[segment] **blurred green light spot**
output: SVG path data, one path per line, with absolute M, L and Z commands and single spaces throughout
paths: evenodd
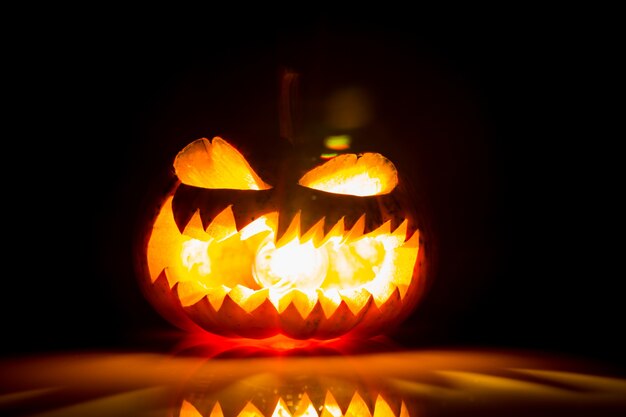
M 334 150 L 345 150 L 350 147 L 351 137 L 348 135 L 335 135 L 333 136 L 329 136 L 324 139 L 324 145 L 328 148 Z

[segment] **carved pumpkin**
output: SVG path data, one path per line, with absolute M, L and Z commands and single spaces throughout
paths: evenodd
M 267 184 L 238 150 L 222 138 L 216 137 L 211 141 L 204 138 L 192 142 L 176 155 L 173 166 L 176 179 L 149 226 L 143 242 L 140 277 L 147 297 L 162 315 L 181 328 L 194 331 L 199 328 L 215 334 L 259 339 L 281 334 L 297 339 L 331 339 L 347 334 L 364 337 L 378 334 L 404 319 L 416 305 L 424 285 L 423 245 L 405 184 L 400 181 L 395 166 L 379 153 L 342 154 L 312 167 L 280 176 L 279 184 Z

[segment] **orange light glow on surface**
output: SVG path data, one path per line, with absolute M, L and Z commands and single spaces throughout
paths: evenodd
M 186 146 L 175 158 L 174 167 L 176 174 L 183 184 L 204 188 L 217 189 L 262 190 L 271 188 L 254 171 L 240 152 L 226 141 L 219 137 L 214 137 L 212 142 L 205 138 L 199 139 Z
M 323 221 L 316 223 L 310 230 L 300 233 L 300 217 L 296 215 L 282 238 L 276 241 L 278 213 L 270 213 L 260 217 L 240 230 L 236 228 L 230 207 L 224 210 L 204 230 L 197 212 L 181 234 L 172 217 L 172 198 L 168 198 L 155 222 L 147 253 L 149 271 L 153 283 L 164 270 L 171 289 L 176 283 L 179 297 L 183 306 L 193 305 L 205 296 L 215 310 L 219 310 L 227 296 L 249 313 L 268 300 L 280 314 L 293 304 L 302 317 L 307 317 L 316 306 L 320 306 L 326 317 L 331 317 L 343 301 L 355 315 L 371 300 L 377 306 L 383 305 L 397 290 L 402 300 L 411 282 L 419 248 L 419 233 L 415 232 L 407 240 L 407 221 L 391 232 L 389 222 L 366 234 L 363 230 L 364 216 L 349 230 L 345 230 L 342 219 L 325 235 Z
M 380 417 L 477 416 L 623 416 L 626 409 L 626 380 L 622 373 L 608 372 L 606 365 L 571 357 L 520 351 L 451 349 L 444 350 L 400 351 L 342 356 L 230 356 L 225 358 L 149 353 L 95 352 L 74 352 L 1 359 L 0 364 L 0 415 L 47 416 L 51 417 L 122 416 L 239 417 L 244 410 L 253 416 L 308 415 L 329 417 L 362 416 Z
M 227 352 L 242 350 L 249 352 L 253 355 L 260 354 L 268 354 L 277 356 L 290 355 L 296 353 L 314 356 L 319 353 L 348 355 L 355 352 L 372 351 L 378 351 L 395 347 L 391 341 L 383 337 L 373 338 L 366 340 L 344 338 L 324 339 L 296 339 L 280 334 L 261 339 L 254 339 L 242 337 L 238 338 L 225 337 L 207 332 L 181 334 L 173 351 L 174 354 L 184 354 L 184 352 L 195 352 L 204 357 L 211 357 L 218 356 Z
M 340 155 L 309 171 L 300 179 L 299 184 L 306 187 L 337 194 L 364 196 L 383 195 L 391 192 L 398 183 L 398 175 L 395 166 L 385 157 L 377 153 L 365 153 L 361 155 L 351 154 Z

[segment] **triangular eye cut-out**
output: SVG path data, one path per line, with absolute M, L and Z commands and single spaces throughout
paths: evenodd
M 388 194 L 395 188 L 398 182 L 398 176 L 397 171 L 393 163 L 379 153 L 365 153 L 360 155 L 352 154 L 346 154 L 340 155 L 309 171 L 299 180 L 299 184 L 306 187 L 331 193 L 360 196 L 368 196 Z
M 219 137 L 214 137 L 212 142 L 205 138 L 195 140 L 178 153 L 174 162 L 175 173 L 183 184 L 210 189 L 264 190 L 272 188 L 259 177 L 239 151 L 223 139 Z

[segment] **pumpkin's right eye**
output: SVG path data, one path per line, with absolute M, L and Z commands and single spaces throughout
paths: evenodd
M 299 180 L 299 184 L 306 187 L 331 193 L 360 196 L 368 196 L 388 194 L 395 188 L 398 182 L 398 176 L 397 171 L 393 163 L 379 153 L 365 153 L 360 155 L 354 154 L 345 154 L 337 156 L 321 165 L 316 167 L 309 171 Z

